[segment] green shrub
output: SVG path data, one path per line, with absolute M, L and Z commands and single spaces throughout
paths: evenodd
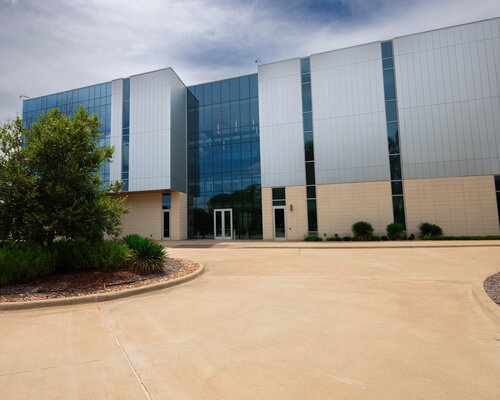
M 381 237 L 381 240 L 384 241 L 388 241 L 389 240 L 387 236 L 386 237 L 385 235 Z
M 136 234 L 130 234 L 128 235 L 127 235 L 122 238 L 122 242 L 126 245 L 132 250 L 136 250 L 140 245 L 141 242 L 145 240 L 151 240 L 147 238 Z
M 352 231 L 354 235 L 354 238 L 358 240 L 369 240 L 373 233 L 373 228 L 371 224 L 367 222 L 363 221 L 358 221 L 352 225 Z
M 389 239 L 394 240 L 403 239 L 404 237 L 405 232 L 403 224 L 396 222 L 394 222 L 387 225 L 386 228 L 387 235 Z
M 54 243 L 54 251 L 53 253 L 56 271 L 91 270 L 106 271 L 124 268 L 129 266 L 131 253 L 127 246 L 119 242 L 105 241 L 90 242 L 82 240 L 76 241 L 59 240 Z
M 424 238 L 441 236 L 443 233 L 442 229 L 437 225 L 426 222 L 424 222 L 419 225 L 420 237 L 420 238 Z
M 500 240 L 500 235 L 489 235 L 485 236 L 437 236 L 431 237 L 433 236 L 424 237 L 423 240 Z
M 380 241 L 382 240 L 380 236 L 376 235 L 372 235 L 370 238 L 370 241 Z
M 341 239 L 344 241 L 350 241 L 353 239 L 349 236 L 346 236 Z
M 342 241 L 342 238 L 337 235 L 339 234 L 335 234 L 333 237 L 329 237 L 325 240 L 330 241 Z
M 136 272 L 142 274 L 146 274 L 159 273 L 163 271 L 163 265 L 167 257 L 167 254 L 163 246 L 150 239 L 136 235 L 132 240 L 127 239 L 131 244 L 133 252 L 131 267 Z
M 304 241 L 321 241 L 324 240 L 320 237 L 316 235 L 309 235 L 304 238 Z
M 47 275 L 54 271 L 54 264 L 48 249 L 39 245 L 30 245 L 23 242 L 12 242 L 8 241 L 3 243 L 0 249 L 0 285 L 4 285 L 13 282 L 26 282 L 33 279 Z

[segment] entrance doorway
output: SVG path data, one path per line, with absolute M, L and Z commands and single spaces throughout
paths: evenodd
M 222 239 L 229 240 L 233 238 L 233 228 L 232 209 L 215 209 L 214 212 L 214 235 L 215 239 Z
M 273 206 L 273 220 L 274 240 L 286 240 L 286 206 Z

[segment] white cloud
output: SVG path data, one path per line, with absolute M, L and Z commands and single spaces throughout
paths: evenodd
M 187 85 L 255 72 L 255 58 L 270 62 L 441 27 L 493 17 L 500 15 L 500 3 L 496 0 L 480 0 L 471 5 L 470 0 L 421 0 L 410 2 L 391 0 L 340 0 L 342 8 L 351 11 L 346 15 L 324 12 L 301 1 L 207 1 L 197 0 L 137 1 L 99 0 L 66 2 L 54 0 L 0 0 L 0 119 L 13 114 L 20 108 L 19 94 L 26 94 L 32 97 L 109 80 L 151 70 L 172 66 Z

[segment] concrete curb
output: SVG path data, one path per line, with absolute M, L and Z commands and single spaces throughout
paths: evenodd
M 472 286 L 472 296 L 481 309 L 498 328 L 500 328 L 500 308 L 489 296 L 486 292 L 484 288 L 483 283 L 474 283 Z
M 152 285 L 126 289 L 117 292 L 99 293 L 92 295 L 80 296 L 76 297 L 20 302 L 0 303 L 0 311 L 13 311 L 52 307 L 56 307 L 72 305 L 99 303 L 128 297 L 146 293 L 163 289 L 191 281 L 203 273 L 205 269 L 203 263 L 198 263 L 199 267 L 194 271 L 187 275 L 178 278 L 157 283 Z

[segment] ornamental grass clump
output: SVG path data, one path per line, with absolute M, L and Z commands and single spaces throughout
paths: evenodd
M 403 224 L 396 222 L 392 223 L 391 223 L 386 226 L 386 232 L 389 239 L 394 240 L 398 240 L 403 239 L 405 234 L 405 230 Z
M 131 267 L 136 273 L 143 274 L 163 273 L 163 266 L 167 258 L 167 254 L 163 246 L 148 238 L 137 235 L 128 235 L 123 238 L 123 241 L 133 252 Z
M 442 228 L 437 225 L 426 222 L 424 222 L 419 225 L 420 237 L 421 239 L 434 238 L 444 235 L 443 234 Z
M 363 221 L 358 221 L 352 225 L 352 231 L 356 240 L 370 240 L 370 239 L 373 234 L 374 229 L 370 223 Z

